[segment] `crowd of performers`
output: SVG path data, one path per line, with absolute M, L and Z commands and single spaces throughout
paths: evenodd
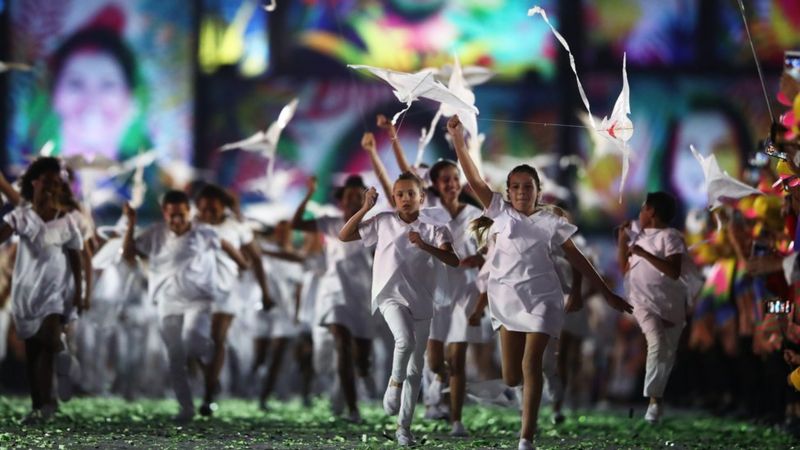
M 664 192 L 648 193 L 638 216 L 614 230 L 624 286 L 611 286 L 595 267 L 592 247 L 578 230 L 566 207 L 547 200 L 536 168 L 523 164 L 508 172 L 504 190 L 495 191 L 484 181 L 464 142 L 464 130 L 456 115 L 446 124 L 458 161 L 442 160 L 427 168 L 409 166 L 392 125 L 381 115 L 378 128 L 389 134 L 402 174 L 391 181 L 377 151 L 374 136 L 366 132 L 362 141 L 381 187 L 366 187 L 360 175 L 351 175 L 334 192 L 340 214 L 311 217 L 306 208 L 318 185 L 313 177 L 293 217 L 270 226 L 253 226 L 242 217 L 236 198 L 224 188 L 209 184 L 191 191 L 171 190 L 161 198 L 162 222 L 140 227 L 135 210 L 127 205 L 116 226 L 95 228 L 73 196 L 62 161 L 48 156 L 34 160 L 14 186 L 1 178 L 0 188 L 8 204 L 1 226 L 0 360 L 7 367 L 23 360 L 33 408 L 23 424 L 45 423 L 72 394 L 158 397 L 173 391 L 179 405 L 177 422 L 215 414 L 219 395 L 257 398 L 261 409 L 269 409 L 271 396 L 300 395 L 305 402 L 318 393 L 330 394 L 332 414 L 360 424 L 359 403 L 378 399 L 388 415 L 398 415 L 396 441 L 404 446 L 415 442 L 410 428 L 421 391 L 426 420 L 450 420 L 453 439 L 470 436 L 460 418 L 466 399 L 521 408 L 520 449 L 533 448 L 543 396 L 552 404 L 554 426 L 564 421 L 565 399 L 578 408 L 646 396 L 645 420 L 657 425 L 664 414 L 664 403 L 708 408 L 716 412 L 778 423 L 800 418 L 800 403 L 790 386 L 800 386 L 800 375 L 789 373 L 800 364 L 800 320 L 794 302 L 797 274 L 792 256 L 800 209 L 800 171 L 790 161 L 761 171 L 762 194 L 727 203 L 713 211 L 691 211 L 683 223 L 675 198 Z M 379 194 L 385 196 L 391 209 L 373 214 Z M 193 391 L 203 394 L 197 410 Z M 783 304 L 783 315 L 769 309 Z

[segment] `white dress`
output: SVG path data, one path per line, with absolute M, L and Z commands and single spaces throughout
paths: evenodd
M 287 338 L 296 336 L 300 330 L 295 320 L 297 289 L 301 283 L 303 274 L 302 267 L 299 263 L 284 260 L 264 255 L 262 261 L 267 277 L 268 288 L 271 299 L 276 303 L 269 311 L 259 310 L 257 314 L 257 321 L 255 332 L 257 337 Z M 262 250 L 276 252 L 282 250 L 271 242 L 266 241 L 261 243 Z M 260 292 L 256 289 L 250 289 L 256 292 L 260 300 Z M 250 303 L 255 302 L 251 297 Z
M 525 216 L 517 211 L 496 192 L 484 215 L 494 220 L 491 230 L 495 243 L 491 258 L 487 262 L 490 266 L 488 289 L 489 305 L 495 330 L 503 325 L 507 330 L 522 332 L 541 332 L 557 338 L 560 334 L 564 320 L 564 295 L 553 258 L 553 247 L 563 245 L 578 229 L 563 218 L 542 209 L 529 216 Z
M 317 229 L 325 235 L 326 272 L 320 281 L 317 307 L 318 317 L 317 324 L 325 326 L 336 324 L 346 327 L 355 338 L 371 339 L 374 335 L 373 321 L 370 310 L 370 290 L 372 278 L 372 259 L 368 250 L 360 242 L 341 242 L 337 235 L 346 222 L 340 217 L 325 216 L 317 219 Z
M 298 319 L 300 328 L 303 333 L 311 333 L 313 327 L 318 321 L 318 315 L 316 309 L 320 281 L 326 270 L 326 264 L 324 251 L 316 254 L 307 256 L 302 265 L 303 271 L 301 292 L 300 293 L 300 311 L 298 315 Z
M 229 293 L 220 289 L 220 271 L 215 252 L 221 249 L 218 235 L 212 228 L 201 224 L 192 224 L 191 229 L 179 236 L 170 230 L 165 223 L 150 225 L 136 240 L 137 250 L 147 256 L 148 270 L 148 293 L 151 301 L 157 304 L 160 318 L 172 315 L 182 315 L 190 310 L 208 310 L 215 299 Z
M 444 266 L 447 278 L 447 286 L 443 293 L 444 301 L 436 301 L 429 339 L 446 343 L 469 342 L 479 343 L 484 341 L 480 327 L 469 326 L 468 319 L 476 304 L 480 293 L 477 284 L 478 269 Z M 446 215 L 447 220 L 446 225 L 453 239 L 453 249 L 460 259 L 477 254 L 477 245 L 469 230 L 471 222 L 482 215 L 482 211 L 474 206 L 467 204 L 456 216 L 451 218 L 448 212 L 441 206 L 436 209 Z M 421 214 L 427 213 L 424 209 Z
M 363 245 L 367 247 L 376 246 L 375 262 L 373 266 L 372 301 L 372 313 L 385 305 L 394 304 L 408 308 L 414 321 L 431 319 L 433 315 L 433 301 L 437 288 L 437 267 L 445 264 L 410 242 L 408 236 L 411 231 L 417 231 L 421 236 L 422 240 L 432 246 L 439 248 L 445 243 L 452 243 L 452 239 L 446 227 L 425 222 L 422 215 L 415 221 L 409 224 L 402 220 L 396 211 L 380 213 L 360 224 L 358 230 Z
M 220 248 L 217 253 L 220 272 L 220 282 L 223 289 L 229 292 L 229 295 L 222 296 L 213 303 L 212 308 L 212 312 L 225 314 L 236 315 L 240 308 L 241 301 L 238 294 L 238 289 L 235 288 L 238 283 L 240 271 L 236 262 Z M 238 250 L 244 246 L 253 243 L 253 233 L 246 225 L 231 217 L 226 217 L 222 223 L 215 225 L 210 225 L 217 233 L 220 239 L 228 242 L 233 247 Z
M 22 339 L 28 339 L 37 333 L 44 318 L 53 314 L 68 316 L 71 311 L 75 286 L 67 255 L 67 249 L 82 250 L 83 240 L 78 226 L 69 214 L 45 223 L 30 205 L 25 204 L 17 207 L 4 217 L 4 221 L 12 228 L 19 239 L 12 281 L 12 315 L 18 336 Z

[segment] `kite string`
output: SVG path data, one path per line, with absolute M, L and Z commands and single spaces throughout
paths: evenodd
M 742 0 L 738 0 L 738 2 L 745 29 L 751 49 L 753 55 L 760 81 L 763 93 L 764 94 L 767 107 L 770 117 L 772 123 L 775 123 L 775 119 L 773 113 L 769 99 L 762 70 L 757 55 L 749 28 L 745 13 L 745 8 Z
M 363 133 L 368 131 L 366 118 L 365 117 L 364 108 L 360 100 L 360 96 L 358 92 L 357 93 L 359 84 L 356 79 L 353 71 L 348 70 L 349 74 L 351 88 L 355 91 L 355 101 L 358 108 L 358 112 L 362 127 Z M 330 3 L 336 23 L 340 39 L 345 40 L 343 29 L 335 1 Z

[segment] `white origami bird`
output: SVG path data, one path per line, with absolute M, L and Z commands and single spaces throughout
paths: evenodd
M 223 145 L 219 150 L 226 151 L 236 149 L 260 153 L 264 157 L 269 159 L 267 173 L 267 177 L 271 176 L 274 170 L 274 164 L 277 145 L 282 132 L 291 120 L 296 112 L 299 100 L 295 98 L 290 103 L 283 107 L 277 120 L 268 127 L 267 131 L 259 131 L 255 134 L 247 139 Z
M 496 73 L 485 67 L 479 66 L 466 66 L 461 68 L 464 79 L 469 86 L 472 87 L 488 82 Z M 437 80 L 444 83 L 446 81 L 450 79 L 453 69 L 452 65 L 446 64 L 439 69 L 434 71 L 435 76 Z
M 722 199 L 738 199 L 753 195 L 762 195 L 762 192 L 732 177 L 726 172 L 721 169 L 714 154 L 704 157 L 695 149 L 693 145 L 690 145 L 690 149 L 702 168 L 705 178 L 704 186 L 707 192 L 709 208 L 713 210 L 722 205 Z
M 392 119 L 392 124 L 396 125 L 398 118 L 411 107 L 412 103 L 421 98 L 426 98 L 461 110 L 470 111 L 475 114 L 479 114 L 477 108 L 464 102 L 459 96 L 440 83 L 436 81 L 432 70 L 425 70 L 414 73 L 407 73 L 363 65 L 347 65 L 350 69 L 365 70 L 382 79 L 394 88 L 393 92 L 397 99 L 406 105 L 404 109 L 395 114 Z
M 0 73 L 2 73 L 13 70 L 22 71 L 32 71 L 33 67 L 29 65 L 21 63 L 10 62 L 6 62 L 0 61 Z

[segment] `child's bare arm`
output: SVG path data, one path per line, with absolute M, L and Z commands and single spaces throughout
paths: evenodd
M 12 186 L 2 173 L 0 171 L 0 191 L 8 200 L 12 205 L 17 206 L 21 203 L 21 196 L 19 192 Z
M 627 221 L 618 228 L 617 243 L 617 259 L 620 271 L 623 274 L 627 273 L 629 266 L 629 261 L 630 251 L 629 246 L 630 238 L 627 233 L 631 225 L 631 221 Z
M 123 251 L 122 255 L 125 260 L 130 263 L 134 263 L 137 255 L 136 244 L 135 245 L 134 233 L 136 222 L 136 211 L 126 202 L 123 207 L 123 214 L 127 217 L 128 225 L 124 236 L 123 245 Z
M 317 232 L 317 224 L 316 220 L 303 220 L 303 216 L 305 212 L 307 204 L 317 189 L 317 182 L 316 177 L 311 177 L 308 182 L 307 185 L 308 190 L 306 195 L 296 210 L 291 223 L 293 229 L 309 232 Z
M 479 326 L 482 317 L 485 309 L 488 304 L 488 294 L 484 292 L 479 295 L 478 300 L 473 311 L 468 318 L 468 322 L 470 326 Z
M 262 305 L 264 310 L 269 310 L 274 304 L 269 295 L 267 276 L 262 263 L 259 250 L 254 241 L 241 247 L 243 255 L 249 259 L 251 268 L 262 293 Z
M 402 146 L 400 145 L 394 125 L 383 115 L 380 113 L 377 117 L 377 126 L 386 130 L 391 140 L 393 152 L 397 161 L 398 165 L 402 172 L 413 172 L 413 169 L 406 158 Z
M 364 217 L 375 204 L 378 195 L 374 187 L 371 187 L 366 193 L 364 203 L 361 209 L 349 219 L 340 231 L 339 235 L 339 239 L 344 242 L 347 242 L 361 239 L 358 229 L 359 225 Z
M 636 244 L 631 250 L 632 254 L 642 257 L 655 267 L 658 270 L 667 276 L 675 280 L 679 278 L 681 273 L 682 259 L 682 254 L 671 255 L 666 258 L 660 258 L 645 250 Z
M 392 207 L 395 207 L 392 191 L 391 183 L 388 176 L 387 170 L 380 159 L 378 154 L 374 136 L 371 132 L 365 132 L 361 142 L 363 149 L 368 153 L 375 174 L 378 179 L 387 198 Z
M 633 309 L 624 299 L 613 293 L 600 275 L 599 275 L 594 267 L 574 244 L 570 238 L 562 246 L 567 259 L 573 267 L 581 273 L 586 280 L 597 288 L 604 296 L 609 306 L 619 311 L 631 313 Z
M 458 159 L 471 188 L 484 207 L 489 207 L 494 193 L 482 177 L 470 155 L 464 140 L 464 130 L 456 114 L 449 119 L 447 125 L 448 131 L 452 137 Z
M 459 259 L 453 250 L 452 244 L 447 242 L 442 244 L 441 247 L 436 247 L 429 244 L 424 241 L 419 233 L 415 231 L 411 231 L 409 234 L 409 239 L 411 243 L 417 246 L 422 250 L 427 252 L 444 263 L 455 268 L 459 265 Z
M 1 226 L 0 224 L 0 244 L 4 243 L 13 235 L 14 231 L 12 227 L 8 224 L 3 222 Z
M 249 270 L 251 267 L 251 261 L 244 257 L 242 253 L 229 242 L 225 239 L 221 239 L 220 242 L 222 250 L 234 261 L 241 270 Z

